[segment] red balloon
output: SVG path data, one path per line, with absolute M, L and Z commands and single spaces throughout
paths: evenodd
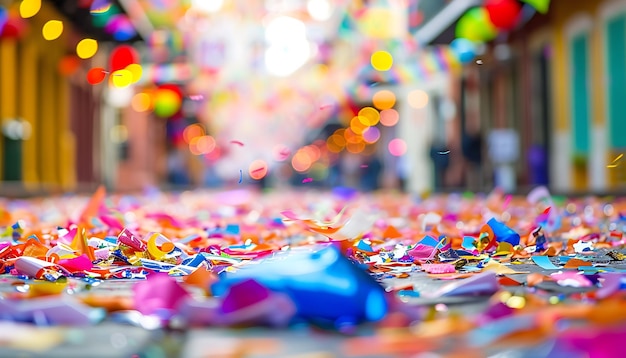
M 87 80 L 90 84 L 94 85 L 98 84 L 103 81 L 106 75 L 105 68 L 101 68 L 97 67 L 99 68 L 93 68 L 88 71 L 87 76 Z
M 510 30 L 514 28 L 518 21 L 522 7 L 517 0 L 486 0 L 485 7 L 489 15 L 491 21 L 496 28 L 503 30 Z
M 112 72 L 119 70 L 124 69 L 131 64 L 135 64 L 139 62 L 139 55 L 137 51 L 132 47 L 128 45 L 120 45 L 113 50 L 111 54 L 110 61 L 110 67 Z

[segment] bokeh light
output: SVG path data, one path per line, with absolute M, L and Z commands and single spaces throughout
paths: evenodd
M 350 128 L 354 133 L 359 135 L 363 133 L 369 125 L 362 123 L 367 121 L 367 119 L 359 116 L 354 116 L 350 123 Z
M 154 113 L 158 116 L 164 118 L 170 117 L 178 112 L 182 104 L 182 100 L 179 94 L 172 90 L 167 88 L 161 88 L 156 91 L 154 98 Z
M 78 56 L 82 59 L 88 59 L 92 57 L 97 53 L 98 49 L 98 44 L 96 40 L 87 38 L 82 40 L 77 44 L 76 48 L 76 52 Z
M 137 51 L 132 47 L 128 45 L 120 45 L 115 48 L 112 52 L 110 56 L 110 67 L 111 71 L 115 71 L 123 69 L 127 69 L 127 67 L 133 64 L 137 64 L 139 61 L 139 55 Z
M 379 71 L 388 71 L 392 67 L 393 63 L 393 57 L 389 52 L 385 51 L 378 51 L 371 55 L 371 63 L 374 68 Z
M 105 72 L 104 68 L 97 67 L 89 70 L 87 74 L 87 82 L 93 85 L 101 83 L 104 79 L 106 75 L 106 70 Z
M 273 147 L 273 154 L 274 160 L 280 162 L 284 161 L 291 155 L 291 151 L 287 146 L 280 144 Z
M 405 141 L 399 138 L 396 138 L 391 140 L 388 144 L 388 150 L 391 155 L 396 156 L 401 156 L 405 154 L 407 150 L 407 146 Z
M 205 131 L 202 125 L 201 125 L 197 123 L 196 124 L 192 124 L 186 127 L 183 132 L 183 138 L 185 142 L 190 143 L 193 138 L 199 137 L 205 135 Z
M 307 0 L 307 10 L 310 16 L 315 20 L 319 21 L 323 21 L 327 20 L 331 17 L 332 13 L 332 8 L 331 4 L 329 0 Z
M 200 12 L 207 13 L 212 13 L 217 12 L 223 7 L 224 0 L 192 0 L 191 3 L 192 8 Z
M 487 10 L 483 7 L 474 7 L 461 16 L 457 23 L 455 31 L 456 37 L 463 38 L 476 42 L 485 42 L 494 39 L 497 35 L 497 30 L 490 19 Z
M 362 153 L 364 150 L 366 146 L 366 145 L 363 141 L 356 143 L 348 143 L 346 146 L 346 150 L 351 153 L 356 154 Z
M 110 10 L 111 6 L 111 4 L 109 0 L 94 0 L 91 5 L 90 8 L 90 12 L 92 15 L 97 14 L 101 14 L 105 13 Z
M 425 108 L 428 104 L 429 100 L 429 96 L 428 95 L 425 91 L 421 90 L 412 90 L 408 95 L 408 102 L 410 106 L 414 108 L 419 109 Z
M 338 153 L 342 151 L 345 147 L 346 145 L 346 141 L 343 135 L 343 134 L 334 133 L 333 135 L 329 136 L 326 142 L 326 146 L 329 151 L 333 153 Z
M 307 151 L 300 149 L 294 155 L 291 162 L 294 169 L 298 172 L 305 172 L 310 169 L 310 168 L 313 163 L 312 159 Z
M 111 78 L 112 82 L 115 87 L 125 87 L 130 86 L 133 80 L 133 76 L 131 72 L 127 70 L 118 70 L 114 72 L 113 72 L 110 78 Z
M 370 144 L 377 142 L 380 138 L 381 134 L 379 129 L 377 127 L 373 126 L 374 127 L 369 127 L 364 131 L 363 135 L 364 141 Z
M 105 31 L 113 35 L 113 38 L 118 41 L 127 41 L 131 39 L 136 36 L 136 32 L 130 20 L 126 15 L 119 14 L 112 17 L 110 21 L 105 25 Z
M 359 111 L 358 116 L 360 120 L 364 125 L 369 126 L 373 126 L 377 124 L 379 122 L 380 118 L 380 114 L 375 108 L 369 107 L 364 107 Z
M 205 135 L 200 135 L 202 136 L 197 136 L 191 139 L 189 143 L 189 149 L 192 154 L 197 155 L 205 155 L 210 153 L 214 151 L 216 147 L 216 143 L 215 139 L 211 136 Z
M 54 40 L 60 37 L 63 32 L 64 27 L 62 21 L 56 20 L 50 20 L 45 23 L 42 29 L 42 34 L 44 39 L 50 41 Z
M 262 160 L 254 160 L 249 166 L 249 175 L 252 179 L 257 180 L 263 179 L 267 174 L 268 172 L 268 167 L 266 162 Z
M 70 76 L 74 74 L 80 68 L 81 62 L 79 58 L 74 55 L 66 55 L 61 58 L 58 65 L 58 69 L 61 74 L 65 76 Z
M 42 4 L 41 0 L 23 0 L 20 4 L 19 8 L 20 16 L 23 18 L 29 18 L 34 16 L 40 11 Z
M 130 72 L 132 76 L 132 83 L 137 83 L 141 78 L 143 74 L 143 69 L 141 65 L 135 63 L 128 65 L 125 69 Z
M 372 99 L 374 107 L 380 110 L 391 109 L 395 104 L 396 100 L 396 96 L 392 91 L 388 90 L 380 90 L 374 94 Z
M 138 112 L 145 112 L 151 109 L 151 98 L 149 94 L 142 92 L 141 92 L 134 95 L 132 101 L 131 100 L 131 105 L 134 110 Z
M 380 123 L 385 126 L 389 127 L 393 126 L 397 124 L 399 120 L 399 113 L 394 109 L 387 109 L 380 112 Z

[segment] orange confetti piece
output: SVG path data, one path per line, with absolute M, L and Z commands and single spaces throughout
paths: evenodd
M 573 258 L 569 260 L 568 260 L 566 264 L 565 263 L 564 268 L 569 269 L 576 269 L 580 267 L 591 266 L 592 266 L 592 263 L 584 260 Z
M 100 206 L 103 202 L 106 196 L 106 188 L 102 185 L 98 187 L 98 188 L 91 198 L 89 202 L 83 211 L 80 217 L 79 221 L 82 223 L 88 223 L 91 218 L 97 215 Z

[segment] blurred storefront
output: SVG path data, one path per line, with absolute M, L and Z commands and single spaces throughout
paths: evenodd
M 623 134 L 626 129 L 624 99 L 626 95 L 626 70 L 623 62 L 626 57 L 626 1 L 570 1 L 554 1 L 551 8 L 553 23 L 553 39 L 554 43 L 553 60 L 555 64 L 553 77 L 554 81 L 555 149 L 553 155 L 558 164 L 554 169 L 555 182 L 560 189 L 572 191 L 592 190 L 601 192 L 623 188 L 625 183 L 624 169 L 617 157 L 626 150 L 626 140 Z
M 95 16 L 103 13 L 91 6 L 93 2 L 56 0 L 52 1 L 16 1 L 2 0 L 0 4 L 0 10 L 4 16 L 0 30 L 0 116 L 3 128 L 2 144 L 0 144 L 0 177 L 3 184 L 3 191 L 9 194 L 65 191 L 91 187 L 100 181 L 102 173 L 99 157 L 100 149 L 108 145 L 100 139 L 100 115 L 102 111 L 102 87 L 92 86 L 86 79 L 90 69 L 106 61 L 107 42 L 127 41 L 138 39 L 133 29 L 111 30 Z M 119 7 L 107 3 L 107 8 L 121 14 Z

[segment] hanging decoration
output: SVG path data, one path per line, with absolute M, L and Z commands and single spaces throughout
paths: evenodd
M 522 8 L 520 4 L 517 0 L 487 0 L 485 4 L 485 8 L 489 16 L 491 23 L 498 29 L 506 31 L 511 30 L 516 26 L 519 21 L 521 10 Z

